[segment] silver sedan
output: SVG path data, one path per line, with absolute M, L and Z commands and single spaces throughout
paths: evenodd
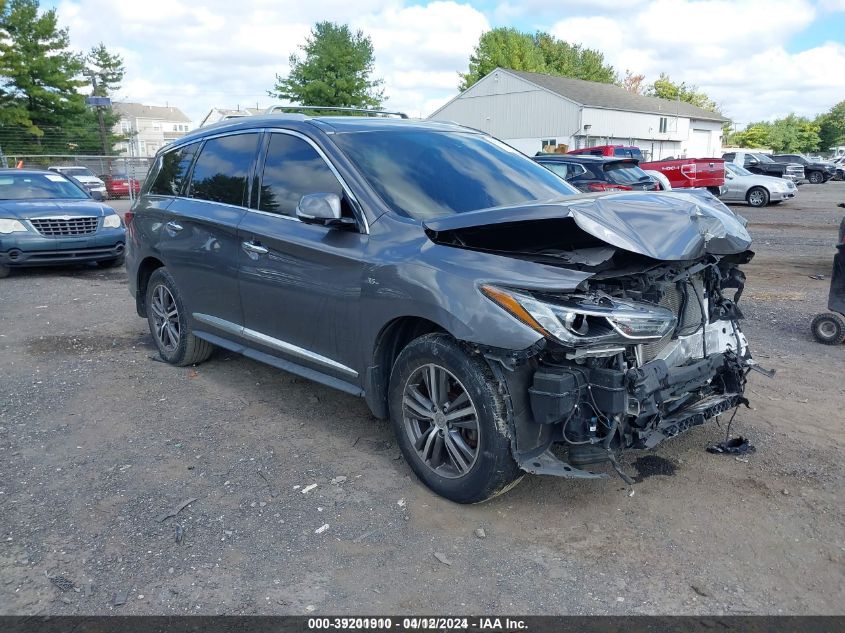
M 754 174 L 742 167 L 730 162 L 725 162 L 725 191 L 718 197 L 725 202 L 746 202 L 753 207 L 762 207 L 768 204 L 776 204 L 794 197 L 797 191 L 797 186 L 791 180 Z

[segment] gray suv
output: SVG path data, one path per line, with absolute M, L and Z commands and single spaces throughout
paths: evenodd
M 491 136 L 452 124 L 369 117 L 312 117 L 290 114 L 247 117 L 202 129 L 161 150 L 127 221 L 130 290 L 164 361 L 181 367 L 206 360 L 218 346 L 364 398 L 377 418 L 389 418 L 409 467 L 435 492 L 459 503 L 480 502 L 512 487 L 525 472 L 573 478 L 606 477 L 608 467 L 630 480 L 617 463 L 617 452 L 627 448 L 645 449 L 740 405 L 752 360 L 738 322 L 742 315 L 737 305 L 745 280 L 737 266 L 750 260 L 750 237 L 737 216 L 682 193 L 578 194 L 562 179 Z

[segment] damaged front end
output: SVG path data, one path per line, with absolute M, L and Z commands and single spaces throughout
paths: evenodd
M 647 449 L 747 402 L 744 395 L 747 373 L 756 367 L 739 324 L 743 316 L 738 306 L 746 278 L 738 267 L 751 260 L 750 238 L 741 224 L 681 198 L 663 224 L 674 226 L 675 233 L 666 233 L 659 214 L 646 212 L 634 219 L 624 206 L 634 204 L 647 207 L 650 199 L 624 198 L 622 205 L 609 198 L 588 201 L 588 214 L 571 204 L 565 220 L 536 217 L 517 226 L 504 222 L 463 227 L 444 227 L 429 234 L 437 243 L 521 258 L 590 273 L 575 290 L 552 291 L 542 288 L 512 288 L 500 283 L 482 283 L 480 292 L 542 337 L 535 346 L 520 353 L 480 346 L 509 393 L 515 456 L 521 468 L 531 473 L 586 478 L 607 476 L 588 469 L 609 462 L 628 483 L 615 458 L 619 449 Z M 619 231 L 596 210 L 599 204 L 623 219 L 624 231 Z M 680 233 L 684 213 L 692 229 L 684 237 Z

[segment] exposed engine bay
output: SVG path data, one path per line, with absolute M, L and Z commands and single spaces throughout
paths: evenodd
M 452 228 L 428 234 L 437 243 L 532 261 L 585 273 L 585 278 L 574 291 L 553 292 L 540 288 L 516 289 L 495 284 L 481 285 L 481 291 L 491 300 L 543 336 L 536 346 L 519 354 L 487 348 L 482 350 L 510 394 L 515 438 L 514 454 L 521 467 L 528 472 L 569 477 L 605 477 L 587 468 L 609 462 L 626 481 L 631 481 L 616 462 L 619 449 L 647 449 L 748 402 L 744 395 L 748 372 L 760 369 L 753 360 L 739 322 L 743 317 L 738 305 L 746 280 L 738 266 L 751 260 L 750 238 L 737 220 L 731 233 L 723 230 L 722 247 L 708 248 L 709 227 L 701 227 L 699 245 L 688 236 L 674 249 L 688 257 L 670 260 L 654 257 L 667 251 L 653 235 L 638 253 L 618 246 L 619 235 L 572 217 Z M 670 244 L 673 235 L 662 236 Z

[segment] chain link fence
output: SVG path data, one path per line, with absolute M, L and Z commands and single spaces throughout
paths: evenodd
M 124 176 L 137 181 L 142 185 L 155 158 L 148 157 L 104 156 L 92 155 L 34 154 L 25 155 L 7 154 L 5 156 L 8 167 L 14 167 L 44 169 L 51 167 L 77 166 L 87 168 L 96 176 Z M 130 199 L 134 198 L 134 190 L 129 187 Z

